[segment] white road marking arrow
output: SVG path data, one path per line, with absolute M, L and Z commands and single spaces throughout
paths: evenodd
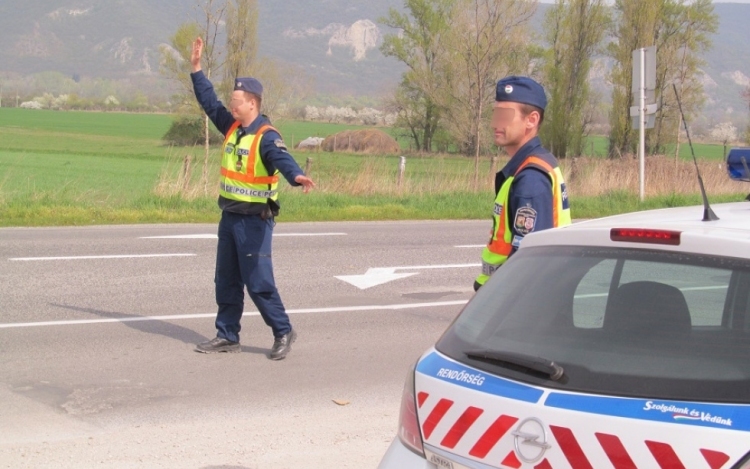
M 361 275 L 334 276 L 338 279 L 348 283 L 362 290 L 396 280 L 412 276 L 417 274 L 417 272 L 405 273 L 396 273 L 396 270 L 412 270 L 435 269 L 476 267 L 480 267 L 482 264 L 456 264 L 452 265 L 439 265 L 417 266 L 388 267 L 380 268 L 369 268 L 365 274 Z

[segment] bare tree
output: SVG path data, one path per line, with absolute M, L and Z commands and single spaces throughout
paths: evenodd
M 213 72 L 218 70 L 222 64 L 221 60 L 222 55 L 217 45 L 218 38 L 224 19 L 226 4 L 220 4 L 215 0 L 203 0 L 199 5 L 203 15 L 203 34 L 205 45 L 203 55 L 203 69 L 207 78 L 211 78 Z M 204 188 L 204 194 L 208 194 L 208 173 L 210 150 L 210 129 L 208 115 L 203 115 L 204 129 L 204 157 L 201 180 Z
M 525 72 L 529 64 L 529 50 L 526 26 L 536 10 L 536 2 L 521 0 L 458 0 L 451 13 L 451 26 L 443 43 L 446 50 L 444 62 L 440 64 L 441 88 L 431 98 L 443 108 L 448 110 L 445 117 L 449 123 L 447 127 L 463 152 L 474 156 L 474 189 L 479 187 L 479 166 L 483 136 L 482 131 L 494 101 L 496 81 L 504 75 Z
M 280 112 L 281 102 L 292 103 L 301 95 L 310 94 L 309 79 L 303 69 L 265 57 L 259 61 L 257 33 L 258 15 L 258 0 L 226 0 L 226 54 L 223 66 L 223 80 L 222 89 L 225 94 L 231 92 L 235 78 L 239 76 L 254 76 L 264 85 L 262 104 L 263 113 L 272 116 Z
M 223 81 L 222 91 L 226 94 L 230 93 L 233 87 L 235 77 L 251 75 L 256 65 L 258 51 L 257 40 L 257 31 L 258 15 L 257 0 L 227 0 L 226 7 L 226 55 L 223 70 Z

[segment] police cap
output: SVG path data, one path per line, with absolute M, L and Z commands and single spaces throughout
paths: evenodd
M 262 97 L 263 88 L 261 84 L 257 79 L 250 77 L 242 77 L 235 80 L 234 90 L 244 91 L 255 94 L 259 97 Z
M 501 102 L 506 101 L 532 105 L 544 110 L 547 104 L 547 100 L 544 89 L 541 85 L 529 77 L 519 76 L 508 76 L 498 81 L 496 91 L 496 101 Z

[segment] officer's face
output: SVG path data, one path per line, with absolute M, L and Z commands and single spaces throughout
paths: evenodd
M 494 136 L 495 144 L 507 149 L 520 146 L 528 140 L 530 135 L 536 130 L 538 123 L 538 113 L 534 112 L 524 116 L 521 104 L 512 102 L 495 102 L 493 113 L 492 126 L 494 130 Z
M 238 120 L 249 117 L 256 109 L 256 102 L 246 92 L 238 90 L 233 91 L 231 99 L 229 103 L 229 107 L 233 117 Z

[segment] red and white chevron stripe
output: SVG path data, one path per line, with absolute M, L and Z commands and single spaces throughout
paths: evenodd
M 484 419 L 482 428 L 474 428 L 480 417 L 486 413 L 484 408 L 473 405 L 456 408 L 457 404 L 452 399 L 437 397 L 430 400 L 430 394 L 425 392 L 417 392 L 417 403 L 421 415 L 427 415 L 421 421 L 422 434 L 425 442 L 448 451 L 453 450 L 461 443 L 468 444 L 468 456 L 491 466 L 504 468 L 521 469 L 523 465 L 512 448 L 500 462 L 487 460 L 489 453 L 505 438 L 514 439 L 510 431 L 519 421 L 519 417 L 504 413 L 491 420 Z M 688 467 L 705 467 L 705 469 L 724 469 L 731 457 L 723 452 L 701 447 L 699 453 L 705 461 L 698 464 L 693 460 L 682 459 L 670 443 L 645 439 L 641 441 L 653 460 L 648 462 L 648 467 L 658 467 L 662 469 L 684 469 Z M 534 465 L 534 469 L 591 469 L 595 467 L 577 438 L 576 433 L 570 428 L 549 424 L 548 429 L 554 439 L 550 444 L 555 443 L 570 466 L 556 467 L 546 458 Z M 594 432 L 593 437 L 598 443 L 614 469 L 639 469 L 620 437 L 610 433 Z M 467 442 L 463 440 L 472 429 L 471 435 L 480 435 Z M 448 430 L 437 434 L 436 429 L 441 425 Z M 450 415 L 459 415 L 448 421 L 444 421 L 450 410 Z

